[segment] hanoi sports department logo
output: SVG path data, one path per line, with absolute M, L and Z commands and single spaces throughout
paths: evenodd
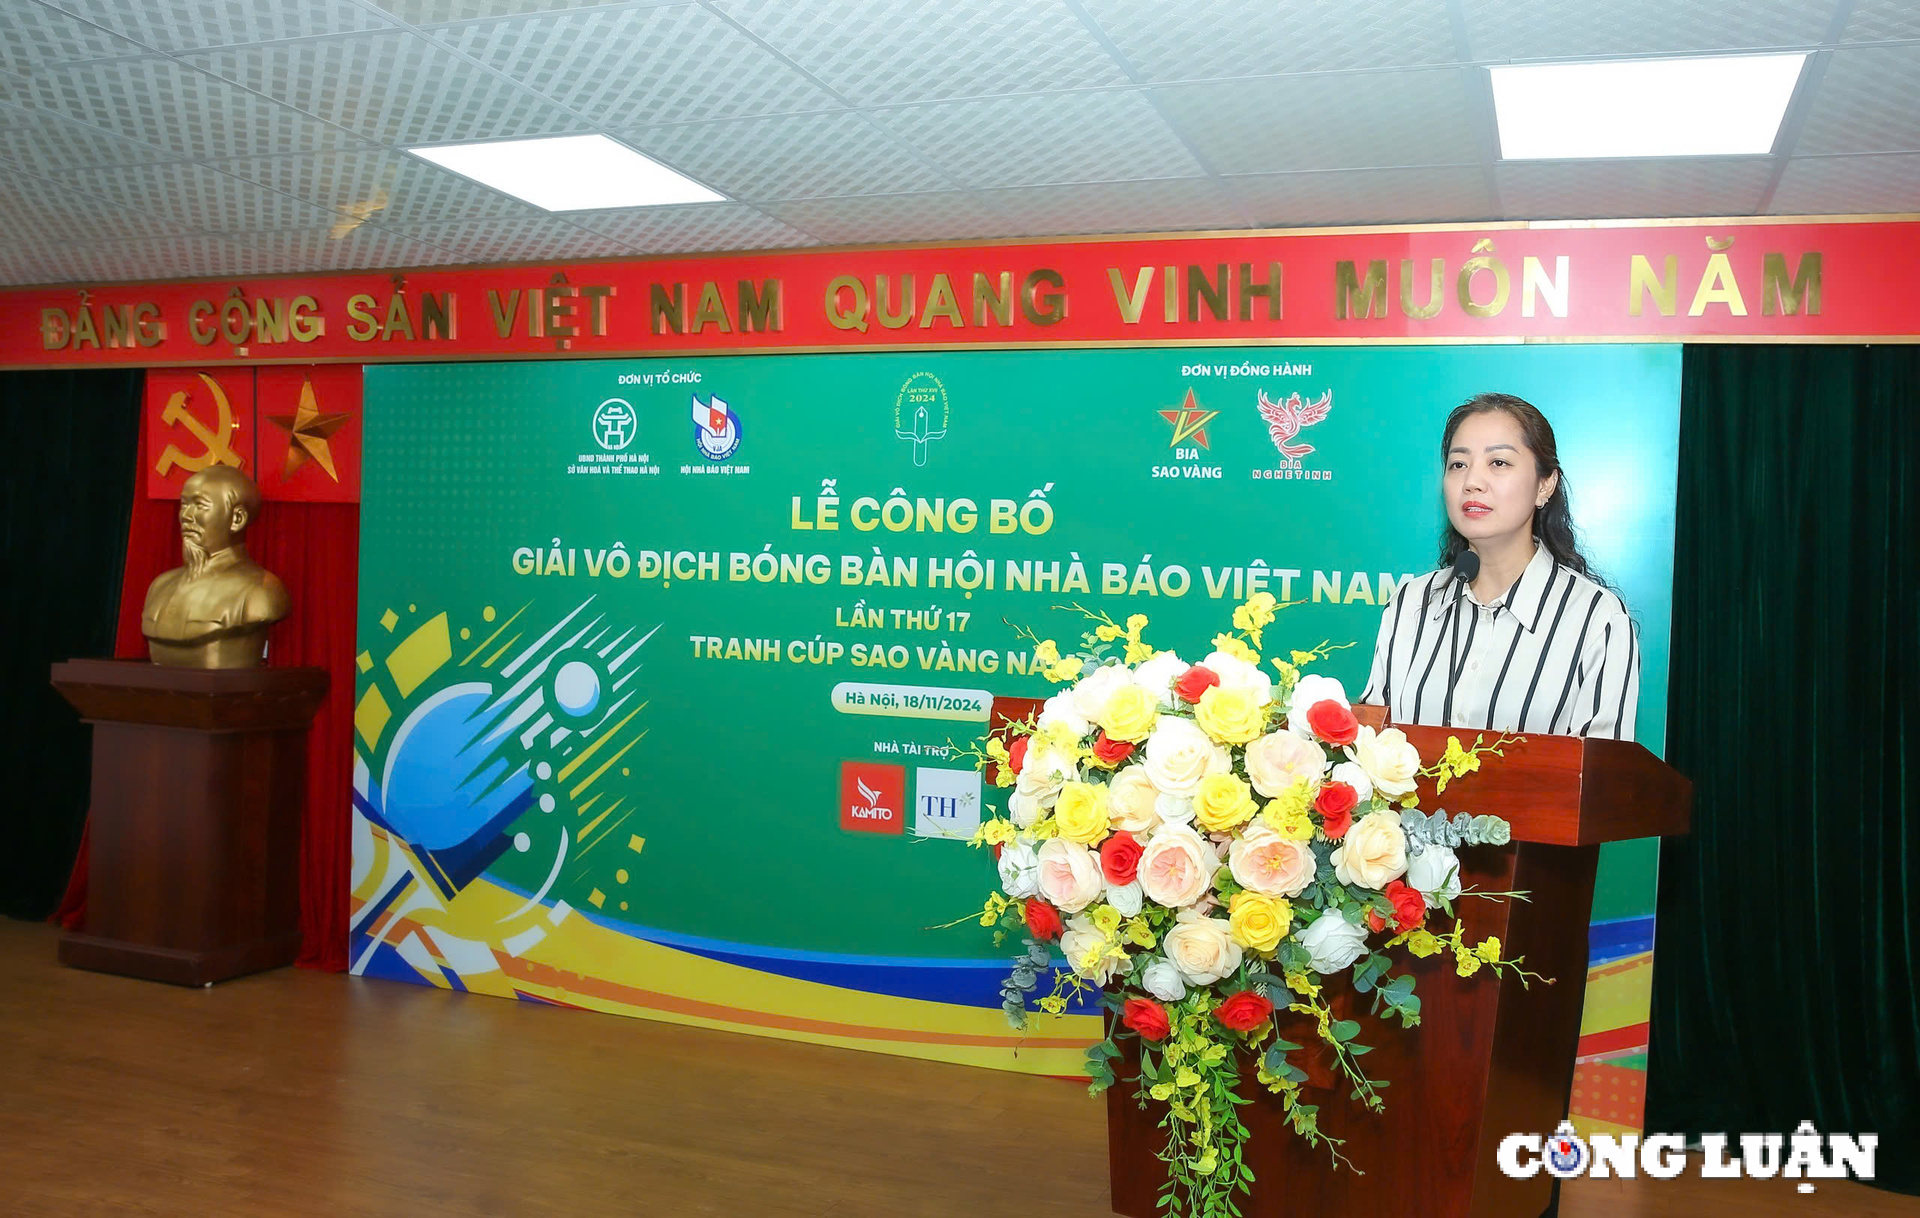
M 597 443 L 607 452 L 622 451 L 631 444 L 637 433 L 637 415 L 632 405 L 624 399 L 611 398 L 601 402 L 592 415 L 593 432 Z
M 714 394 L 704 403 L 696 392 L 691 398 L 691 415 L 694 426 L 694 439 L 699 452 L 710 461 L 718 462 L 727 460 L 737 451 L 741 438 L 740 420 L 728 403 Z
M 843 830 L 898 835 L 904 834 L 905 772 L 903 766 L 865 762 L 843 761 L 841 768 L 840 799 L 840 822 Z

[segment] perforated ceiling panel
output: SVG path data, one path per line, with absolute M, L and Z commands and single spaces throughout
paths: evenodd
M 1920 211 L 1920 5 L 1911 0 L 1270 0 L 222 0 L 0 0 L 0 283 L 69 282 L 598 257 L 806 245 L 1243 227 L 1497 219 Z M 1635 54 L 1739 53 L 1774 48 L 1814 52 L 1773 156 L 1652 161 L 1500 163 L 1485 67 L 1499 62 Z M 551 214 L 406 154 L 412 144 L 601 131 L 688 173 L 728 198 L 712 205 Z

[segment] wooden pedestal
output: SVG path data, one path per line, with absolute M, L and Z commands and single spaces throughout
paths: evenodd
M 299 951 L 299 833 L 305 797 L 307 731 L 328 686 L 321 668 L 208 670 L 158 667 L 146 661 L 77 659 L 53 666 L 52 684 L 94 726 L 89 876 L 85 930 L 63 935 L 58 958 L 66 965 L 185 985 L 202 985 L 290 963 Z

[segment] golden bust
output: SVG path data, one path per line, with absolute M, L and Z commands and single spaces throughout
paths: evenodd
M 250 560 L 241 538 L 261 503 L 258 489 L 246 475 L 225 465 L 214 465 L 189 477 L 182 488 L 178 515 L 184 566 L 162 573 L 149 587 L 142 615 L 142 627 L 154 663 L 172 667 L 241 668 L 257 666 L 264 656 L 267 628 L 287 616 L 291 602 L 282 582 Z

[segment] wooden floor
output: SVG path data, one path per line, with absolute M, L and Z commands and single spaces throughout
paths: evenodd
M 287 969 L 197 991 L 59 968 L 52 928 L 0 919 L 0 1212 L 9 1215 L 493 1215 L 970 1216 L 1096 1218 L 1108 1214 L 1103 1109 L 1080 1085 Z M 1916 1215 L 1920 1202 L 1848 1182 L 1825 1182 L 1809 1197 L 1789 1183 L 1685 1179 L 1568 1183 L 1560 1212 L 1572 1218 L 1626 1215 Z

